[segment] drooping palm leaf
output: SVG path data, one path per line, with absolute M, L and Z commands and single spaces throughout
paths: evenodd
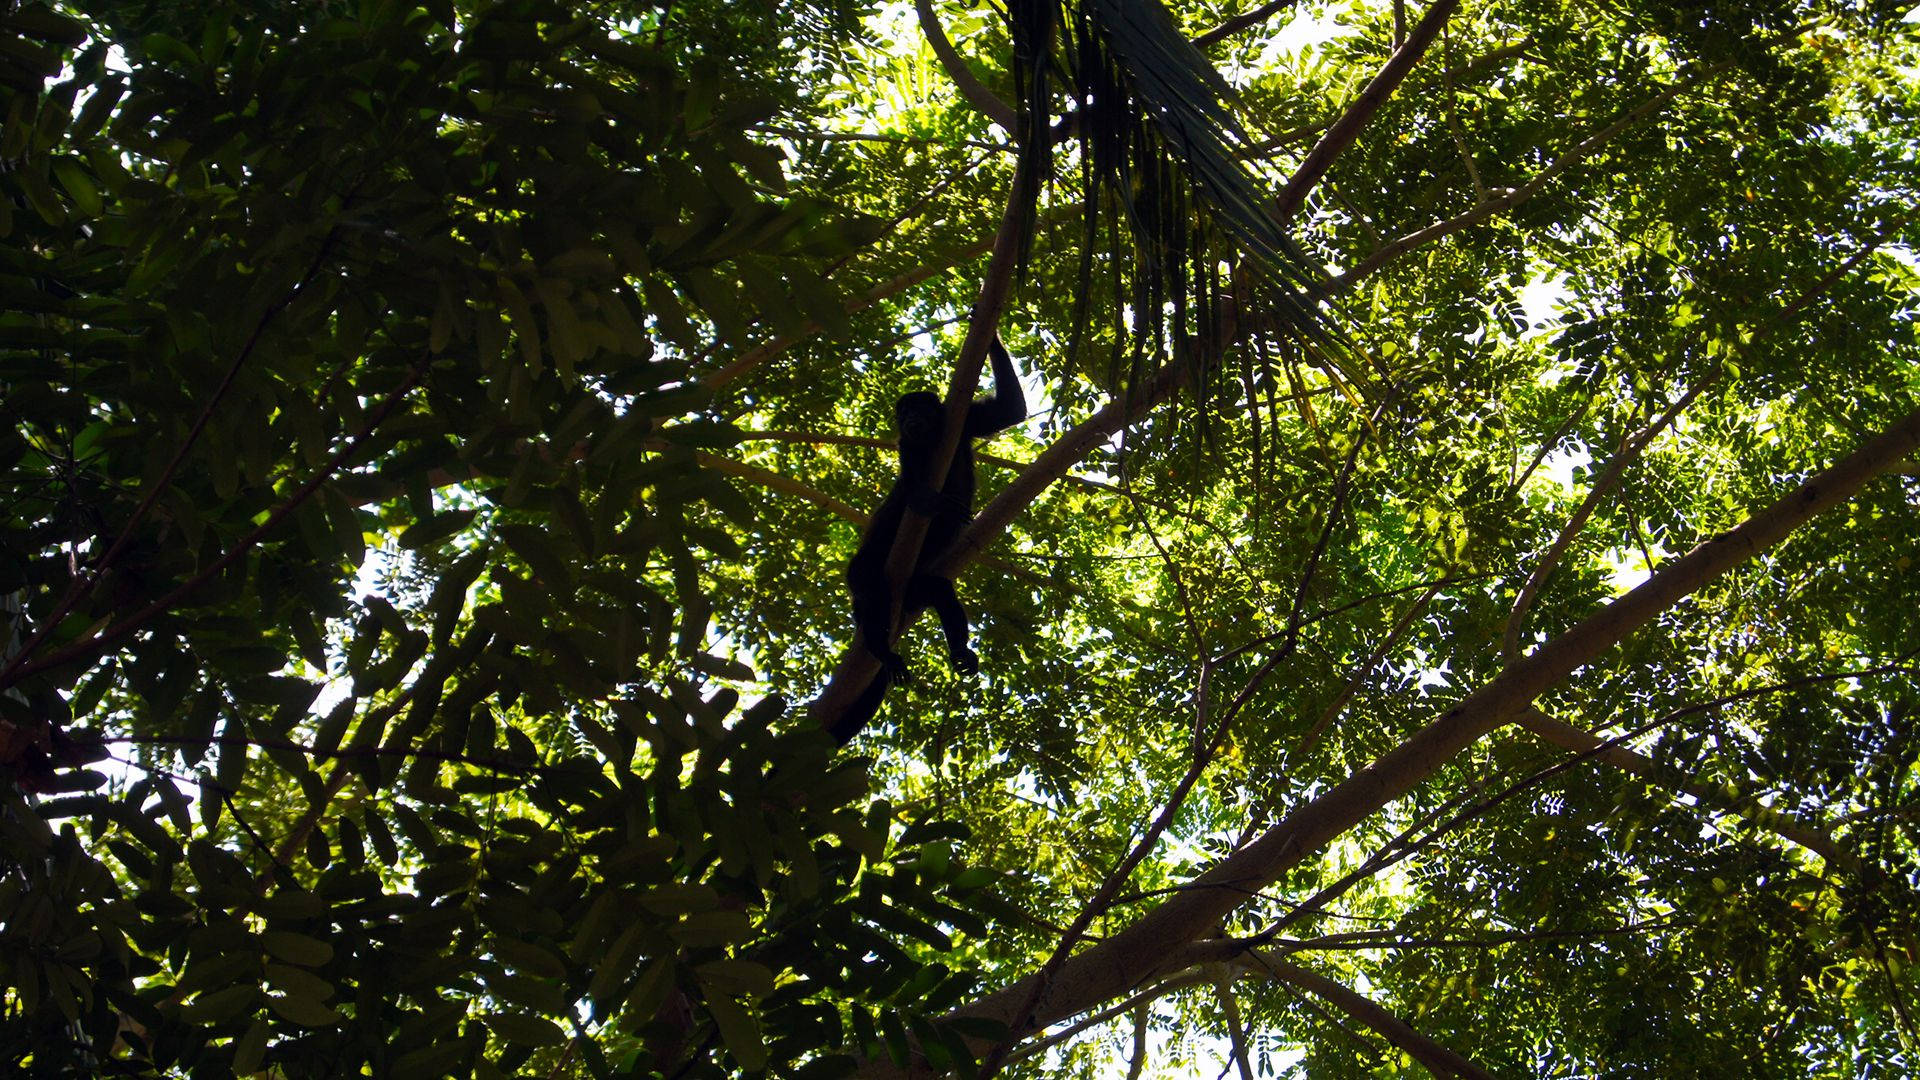
M 1085 0 L 1092 28 L 1120 73 L 1134 110 L 1153 125 L 1166 147 L 1184 167 L 1221 226 L 1252 255 L 1296 286 L 1305 287 L 1319 276 L 1318 270 L 1286 235 L 1270 209 L 1274 201 L 1243 163 L 1243 147 L 1250 141 L 1229 106 L 1236 92 L 1184 36 L 1159 0 Z M 1310 318 L 1311 307 L 1301 304 L 1300 315 Z
M 1052 84 L 1056 77 L 1077 107 L 1071 122 L 1081 142 L 1082 179 L 1087 202 L 1072 349 L 1081 348 L 1092 281 L 1092 251 L 1100 245 L 1100 204 L 1118 209 L 1126 239 L 1109 222 L 1105 248 L 1134 267 L 1123 290 L 1134 324 L 1115 332 L 1134 341 L 1126 372 L 1109 375 L 1130 385 L 1149 349 L 1188 364 L 1211 356 L 1217 348 L 1188 349 L 1194 337 L 1209 346 L 1226 297 L 1259 303 L 1265 327 L 1303 343 L 1311 353 L 1333 354 L 1336 335 L 1310 295 L 1323 274 L 1286 234 L 1274 213 L 1274 195 L 1245 165 L 1247 137 L 1232 108 L 1234 89 L 1181 33 L 1161 0 L 1010 0 L 1007 11 L 1015 47 L 1015 79 L 1019 89 L 1021 154 L 1035 166 L 1028 175 L 1050 176 Z M 1194 369 L 1193 385 L 1204 388 L 1206 372 Z M 1238 267 L 1223 279 L 1222 264 Z
M 1051 175 L 1050 90 L 1050 50 L 1059 13 L 1056 0 L 1008 0 L 1008 19 L 1014 48 L 1013 71 L 1019 98 L 1017 139 L 1022 160 L 1020 174 L 1034 179 Z M 1030 249 L 1037 212 L 1039 184 L 1034 184 L 1021 207 L 1019 263 L 1024 268 Z

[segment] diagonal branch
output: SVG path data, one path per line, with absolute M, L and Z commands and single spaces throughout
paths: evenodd
M 1815 829 L 1732 788 L 1693 782 L 1674 768 L 1551 716 L 1536 707 L 1528 709 L 1519 716 L 1518 724 L 1551 744 L 1573 752 L 1586 754 L 1659 787 L 1682 791 L 1705 805 L 1737 815 L 1820 856 L 1828 863 L 1860 876 L 1864 865 L 1851 853 L 1839 847 L 1830 834 Z
M 1502 643 L 1502 656 L 1510 662 L 1517 654 L 1523 621 L 1540 587 L 1560 562 L 1570 544 L 1602 501 L 1618 486 L 1628 468 L 1658 434 L 1667 428 L 1709 387 L 1717 381 L 1722 370 L 1716 365 L 1640 434 L 1626 442 L 1524 583 L 1509 613 Z M 1754 331 L 1748 345 L 1781 328 L 1846 276 L 1909 222 L 1920 209 L 1912 207 L 1882 229 L 1880 233 L 1776 313 Z M 1545 444 L 1535 461 L 1535 466 L 1545 455 Z
M 1112 401 L 1051 444 L 979 512 L 935 570 L 946 576 L 971 563 L 985 547 L 992 543 L 1035 498 L 1122 428 L 1138 420 L 1185 383 L 1193 368 L 1189 364 L 1168 364 L 1135 388 L 1130 396 Z
M 1539 696 L 1699 589 L 1777 543 L 1812 518 L 1841 504 L 1874 478 L 1920 448 L 1919 409 L 1896 421 L 1882 434 L 1730 530 L 1711 537 L 1555 639 L 1550 640 L 1367 767 L 1301 807 L 1248 846 L 1223 859 L 1139 921 L 1066 961 L 1016 1037 L 1121 995 L 1163 966 L 1170 948 L 1206 937 L 1242 902 L 1356 824 L 1413 789 L 1481 737 L 1516 718 Z M 1012 1024 L 1034 981 L 1031 975 L 963 1007 L 957 1014 Z M 899 1076 L 890 1062 L 867 1061 L 862 1075 Z
M 1309 992 L 1335 1006 L 1409 1055 L 1439 1078 L 1457 1077 L 1466 1080 L 1494 1080 L 1493 1076 L 1463 1056 L 1422 1034 L 1390 1011 L 1354 990 L 1328 977 L 1287 962 L 1266 951 L 1252 953 L 1250 970 L 1263 971 L 1275 978 Z
M 1459 5 L 1459 0 L 1436 0 L 1413 30 L 1405 42 L 1398 47 L 1346 111 L 1318 141 L 1292 176 L 1276 203 L 1276 217 L 1283 225 L 1299 211 L 1309 192 L 1325 174 L 1338 156 L 1355 141 L 1368 121 L 1405 78 Z
M 696 463 L 701 467 L 743 479 L 765 488 L 794 496 L 819 507 L 862 528 L 869 522 L 869 514 L 798 480 L 778 472 L 751 465 L 718 455 L 702 451 L 695 454 Z
M 1204 48 L 1227 37 L 1263 23 L 1282 11 L 1300 6 L 1298 0 L 1271 0 L 1259 7 L 1229 18 L 1213 28 L 1202 33 L 1192 40 L 1196 48 Z
M 1518 654 L 1523 623 L 1535 597 L 1591 516 L 1620 483 L 1630 465 L 1637 460 L 1654 438 L 1663 431 L 1717 379 L 1717 367 L 1637 435 L 1628 439 L 1533 569 L 1510 609 L 1503 637 L 1502 655 L 1510 663 Z
M 1017 111 L 992 93 L 974 74 L 949 40 L 932 6 L 932 0 L 914 0 L 920 25 L 930 47 L 962 97 L 993 122 L 1011 134 L 1017 134 Z
M 1233 1062 L 1237 1067 L 1242 1080 L 1255 1080 L 1247 1044 L 1246 1031 L 1237 1000 L 1232 990 L 1235 972 L 1227 964 L 1209 965 L 1215 973 L 1215 989 L 1218 1005 L 1227 1023 Z

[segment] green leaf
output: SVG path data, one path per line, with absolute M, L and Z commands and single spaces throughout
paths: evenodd
M 708 962 L 695 967 L 694 972 L 709 995 L 744 996 L 757 1001 L 772 995 L 775 988 L 775 974 L 764 965 L 750 961 L 729 959 Z
M 268 963 L 263 968 L 264 977 L 269 985 L 290 995 L 308 998 L 317 1001 L 325 1001 L 333 996 L 334 988 L 330 982 L 300 968 Z
M 751 1009 L 727 997 L 708 997 L 707 1004 L 728 1050 L 744 1071 L 757 1072 L 764 1070 L 768 1063 L 768 1052 L 759 1022 Z
M 270 1032 L 269 1024 L 263 1017 L 254 1021 L 240 1039 L 235 1040 L 232 1067 L 235 1076 L 245 1076 L 257 1072 L 263 1062 Z
M 283 930 L 267 930 L 260 935 L 260 944 L 268 954 L 288 963 L 309 967 L 317 967 L 327 964 L 334 956 L 334 946 L 327 942 L 299 933 Z
M 551 1021 L 544 1018 L 521 1013 L 505 1012 L 482 1013 L 482 1020 L 502 1038 L 509 1042 L 531 1047 L 560 1045 L 567 1040 L 563 1030 Z
M 307 1028 L 323 1028 L 332 1026 L 341 1019 L 341 1014 L 317 999 L 291 994 L 283 996 L 270 996 L 265 1000 L 269 1008 L 287 1021 Z
M 204 992 L 180 1010 L 180 1017 L 194 1024 L 210 1026 L 223 1024 L 257 1008 L 261 995 L 257 986 L 247 983 Z

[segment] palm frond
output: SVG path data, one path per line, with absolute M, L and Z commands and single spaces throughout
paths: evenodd
M 1244 148 L 1250 140 L 1230 107 L 1236 96 L 1232 86 L 1181 33 L 1160 0 L 1086 0 L 1092 24 L 1123 77 L 1135 110 L 1158 129 L 1166 148 L 1184 165 L 1222 227 L 1246 250 L 1298 288 L 1306 288 L 1321 275 L 1285 233 L 1269 208 L 1273 200 L 1244 164 Z

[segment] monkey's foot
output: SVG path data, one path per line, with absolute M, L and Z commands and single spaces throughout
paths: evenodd
M 904 660 L 898 653 L 881 656 L 882 667 L 894 683 L 902 685 L 909 683 L 911 679 L 910 670 Z
M 956 673 L 970 676 L 978 673 L 979 668 L 979 658 L 977 652 L 966 646 L 950 652 L 950 665 Z

